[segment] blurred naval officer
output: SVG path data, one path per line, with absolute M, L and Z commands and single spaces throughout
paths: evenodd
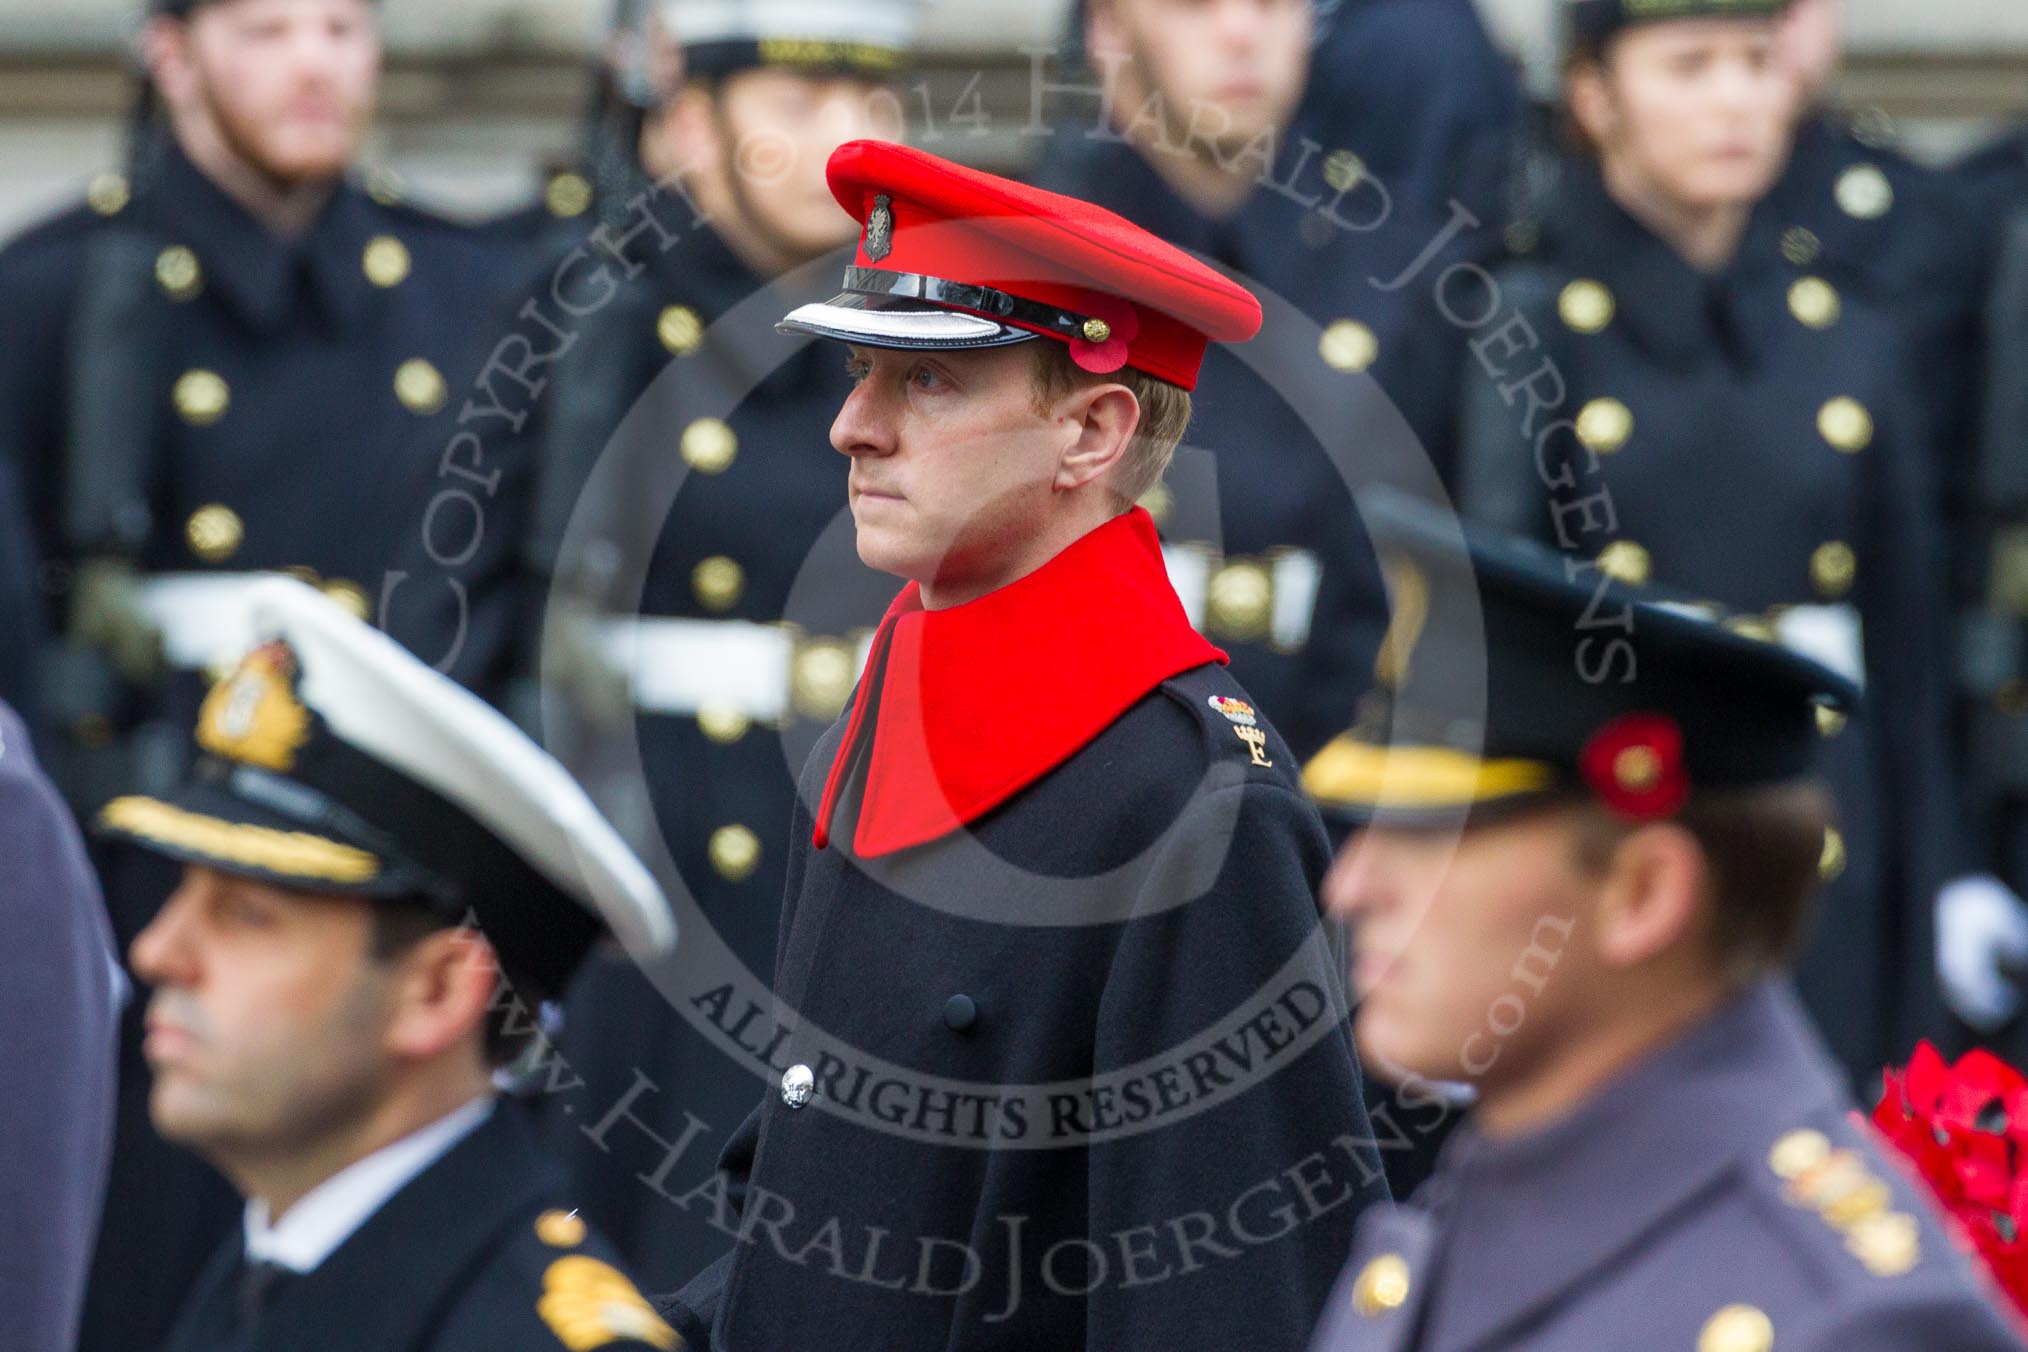
M 1384 628 L 1384 600 L 1349 489 L 1376 478 L 1427 488 L 1448 479 L 1456 380 L 1463 358 L 1462 327 L 1444 321 L 1435 291 L 1450 267 L 1494 251 L 1499 229 L 1430 185 L 1430 175 L 1390 157 L 1414 112 L 1375 126 L 1376 110 L 1342 91 L 1312 41 L 1315 16 L 1307 0 L 1226 0 L 1186 5 L 1164 0 L 1094 0 L 1083 12 L 1088 86 L 1058 75 L 1057 106 L 1035 182 L 1107 207 L 1171 243 L 1230 270 L 1265 296 L 1262 335 L 1242 350 L 1211 352 L 1185 446 L 1147 505 L 1163 531 L 1171 573 L 1192 620 L 1232 654 L 1235 674 L 1301 752 L 1313 751 L 1344 719 Z M 1363 6 L 1336 14 L 1337 34 L 1373 19 Z M 1375 31 L 1367 56 L 1384 61 L 1385 36 Z
M 1375 496 L 1366 505 L 1395 595 L 1392 682 L 1304 771 L 1321 806 L 1360 825 L 1324 884 L 1327 907 L 1355 928 L 1356 1043 L 1375 1071 L 1470 1082 L 1478 1101 L 1411 1203 L 1369 1208 L 1312 1347 L 1319 1352 L 1559 1352 L 1630 1346 L 1736 1352 L 2020 1348 L 1920 1193 L 1857 1123 L 1840 1075 L 1782 977 L 1804 930 L 1830 801 L 1812 774 L 1820 709 L 1850 706 L 1857 690 L 1829 668 L 1723 625 L 1705 606 L 1665 602 L 1532 543 L 1468 532 L 1431 506 Z
M 799 786 L 772 1027 L 761 1032 L 778 1078 L 722 1159 L 723 1175 L 678 1200 L 719 1219 L 730 1252 L 663 1306 L 686 1339 L 721 1349 L 835 1343 L 886 1348 L 1292 1348 L 1308 1332 L 1359 1207 L 1385 1194 L 1314 893 L 1328 848 L 1283 740 L 1183 613 L 1140 498 L 1175 446 L 1208 343 L 1247 339 L 1261 322 L 1249 292 L 1108 211 L 888 143 L 850 142 L 830 160 L 831 191 L 864 231 L 839 295 L 791 311 L 783 327 L 845 345 L 856 381 L 834 423 L 861 557 L 906 581 L 883 620 L 850 708 L 815 747 Z
M 699 923 L 657 982 L 623 958 L 595 958 L 570 997 L 563 1048 L 583 1085 L 551 1101 L 557 1141 L 581 1187 L 584 1204 L 657 1287 L 681 1285 L 723 1250 L 723 1236 L 642 1176 L 705 1177 L 768 1072 L 733 1040 L 714 1036 L 692 1003 L 734 983 L 759 996 L 772 972 L 796 776 L 816 739 L 842 708 L 895 584 L 858 560 L 846 509 L 846 462 L 829 445 L 829 425 L 850 389 L 842 354 L 826 343 L 787 343 L 772 328 L 782 311 L 828 295 L 856 230 L 825 187 L 824 164 L 841 141 L 901 133 L 888 87 L 904 71 L 919 0 L 673 0 L 659 8 L 658 26 L 682 44 L 657 67 L 683 69 L 683 83 L 643 116 L 636 190 L 596 193 L 585 218 L 639 234 L 628 255 L 638 264 L 556 365 L 536 418 L 542 473 L 532 571 L 591 622 L 582 660 L 605 668 L 619 709 L 602 709 L 602 691 L 564 680 L 541 687 L 536 706 L 590 730 L 570 761 Z M 542 639 L 568 644 L 560 625 Z
M 368 0 L 158 0 L 140 30 L 145 72 L 128 173 L 95 178 L 84 203 L 25 234 L 0 255 L 0 283 L 14 339 L 0 355 L 0 456 L 16 463 L 47 560 L 54 648 L 44 684 L 45 760 L 82 813 L 133 788 L 166 789 L 188 758 L 188 731 L 209 680 L 244 647 L 247 588 L 261 571 L 291 569 L 362 614 L 378 614 L 426 659 L 481 687 L 494 686 L 513 630 L 513 436 L 501 417 L 461 417 L 462 394 L 500 334 L 498 255 L 474 233 L 400 201 L 385 177 L 351 180 L 375 105 L 381 59 L 378 6 Z M 125 1094 L 109 1202 L 125 1224 L 103 1229 L 99 1285 L 119 1290 L 90 1303 L 84 1347 L 128 1349 L 155 1336 L 193 1274 L 193 1255 L 230 1221 L 232 1196 L 210 1172 L 153 1143 L 138 1096 Z M 136 861 L 104 881 L 118 939 L 125 944 L 157 903 L 168 877 L 158 864 Z M 123 1083 L 139 1084 L 138 1027 L 129 1022 Z
M 1939 921 L 1952 938 L 1952 897 L 1997 895 L 1986 880 L 1946 890 L 1979 874 L 1959 802 L 1948 720 L 1947 605 L 1929 426 L 1909 387 L 1904 332 L 1891 316 L 1820 271 L 1787 263 L 1765 241 L 1773 219 L 1756 208 L 1781 166 L 1795 95 L 1776 43 L 1780 2 L 1582 0 L 1569 6 L 1568 116 L 1584 145 L 1566 156 L 1538 249 L 1499 270 L 1505 316 L 1481 330 L 1466 368 L 1461 510 L 1551 543 L 1630 582 L 1663 582 L 1736 611 L 1735 625 L 1821 657 L 1871 693 L 1861 717 L 1824 716 L 1820 757 L 1840 810 L 1823 843 L 1822 870 L 1832 885 L 1798 969 L 1803 997 L 1857 1085 L 1938 1025 Z M 1993 972 L 2002 950 L 1982 943 L 1972 957 Z M 1973 987 L 1953 981 L 1952 1000 L 1975 999 Z
M 28 1349 L 74 1348 L 112 1144 L 119 1003 L 125 995 L 100 892 L 72 814 L 39 766 L 25 720 L 0 701 L 0 857 L 8 861 L 0 901 L 7 928 L 0 954 L 0 1017 L 8 1029 L 0 1072 L 10 1088 L 0 1109 L 0 1136 L 10 1144 L 0 1175 L 0 1204 L 34 1230 L 0 1249 L 0 1346 Z
M 166 796 L 122 795 L 99 814 L 103 831 L 182 864 L 182 882 L 130 947 L 135 972 L 154 989 L 146 1013 L 151 1115 L 158 1130 L 216 1163 L 246 1199 L 242 1225 L 209 1262 L 166 1345 L 175 1352 L 239 1349 L 671 1349 L 679 1345 L 574 1208 L 516 1103 L 495 1093 L 495 1075 L 540 1036 L 537 1009 L 558 994 L 598 935 L 610 932 L 645 959 L 675 942 L 674 922 L 656 884 L 564 770 L 490 707 L 306 584 L 276 577 L 254 589 L 251 620 L 261 643 L 207 697 L 195 729 L 201 752 L 187 780 Z

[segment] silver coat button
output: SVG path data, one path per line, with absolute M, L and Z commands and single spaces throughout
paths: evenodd
M 782 1097 L 785 1104 L 792 1109 L 804 1107 L 813 1095 L 814 1081 L 813 1073 L 807 1065 L 798 1064 L 789 1068 L 782 1077 Z

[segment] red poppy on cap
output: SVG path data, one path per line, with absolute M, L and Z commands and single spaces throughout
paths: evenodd
M 939 349 L 999 346 L 1043 336 L 1067 343 L 1080 367 L 1104 373 L 1126 366 L 1193 390 L 1207 343 L 1244 341 L 1259 331 L 1260 304 L 1245 288 L 1132 223 L 1093 204 L 961 166 L 907 146 L 864 140 L 845 143 L 832 155 L 826 172 L 833 195 L 862 225 L 861 241 L 840 295 L 827 302 L 801 306 L 777 327 L 874 347 Z
M 1592 791 L 1612 812 L 1632 820 L 1651 821 L 1671 816 L 1687 802 L 1690 786 L 1684 766 L 1684 743 L 1681 728 L 1673 719 L 1661 714 L 1630 713 L 1611 720 L 1594 733 L 1580 753 L 1579 770 Z

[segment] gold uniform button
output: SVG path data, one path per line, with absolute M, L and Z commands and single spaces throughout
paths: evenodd
M 155 276 L 165 293 L 174 301 L 187 301 L 201 293 L 203 279 L 199 261 L 193 250 L 181 245 L 173 245 L 166 248 L 158 255 L 155 266 Z
M 855 675 L 856 648 L 842 641 L 826 639 L 805 643 L 796 654 L 792 671 L 791 694 L 796 711 L 806 717 L 827 720 L 835 718 L 843 709 L 850 695 Z
M 1841 452 L 1856 453 L 1870 444 L 1875 428 L 1869 412 L 1861 402 L 1848 396 L 1838 396 L 1829 400 L 1820 408 L 1817 420 L 1818 430 L 1827 443 Z
M 1325 181 L 1335 192 L 1342 193 L 1347 192 L 1365 176 L 1366 168 L 1361 157 L 1349 149 L 1341 148 L 1328 155 L 1323 163 L 1322 174 Z
M 1809 569 L 1812 583 L 1819 595 L 1827 599 L 1834 599 L 1845 595 L 1852 587 L 1856 572 L 1856 558 L 1850 546 L 1840 541 L 1829 541 L 1817 547 L 1811 555 Z
M 1575 425 L 1578 438 L 1589 449 L 1600 454 L 1609 454 L 1620 450 L 1630 437 L 1633 426 L 1633 415 L 1624 403 L 1610 396 L 1590 400 L 1580 409 Z
M 1559 295 L 1558 312 L 1561 319 L 1572 330 L 1586 334 L 1597 334 L 1609 324 L 1616 311 L 1616 303 L 1609 289 L 1594 279 L 1579 278 L 1568 283 Z
M 1326 327 L 1319 340 L 1319 351 L 1324 362 L 1334 370 L 1351 373 L 1364 371 L 1370 367 L 1379 354 L 1378 338 L 1369 326 L 1356 320 L 1340 319 Z
M 1826 705 L 1820 705 L 1814 710 L 1819 734 L 1827 738 L 1836 736 L 1844 730 L 1848 721 L 1847 715 Z
M 1795 226 L 1785 230 L 1781 236 L 1780 249 L 1783 257 L 1794 266 L 1807 266 L 1815 262 L 1820 255 L 1821 243 L 1817 235 L 1807 227 Z
M 717 474 L 730 466 L 737 454 L 737 436 L 723 420 L 713 417 L 704 417 L 694 421 L 683 431 L 680 442 L 680 451 L 685 462 L 702 473 Z
M 239 549 L 244 537 L 243 522 L 236 512 L 224 505 L 215 503 L 201 507 L 191 515 L 186 525 L 186 540 L 193 554 L 203 562 L 216 563 L 226 561 Z
M 422 358 L 412 358 L 398 367 L 394 380 L 394 390 L 399 401 L 411 412 L 421 416 L 430 416 L 442 410 L 448 397 L 448 387 L 442 375 L 432 363 Z
M 712 611 L 725 611 L 737 604 L 744 591 L 744 574 L 742 566 L 728 556 L 710 556 L 694 566 L 691 577 L 693 593 L 701 605 Z
M 1885 214 L 1893 205 L 1894 193 L 1890 181 L 1878 166 L 1868 163 L 1852 165 L 1840 175 L 1834 187 L 1834 195 L 1840 210 L 1857 219 L 1875 219 Z
M 113 216 L 124 210 L 131 198 L 130 185 L 125 177 L 117 173 L 104 172 L 95 176 L 87 186 L 86 199 L 89 207 L 100 216 Z
M 1770 1352 L 1774 1344 L 1774 1331 L 1771 1321 L 1765 1312 L 1754 1306 L 1743 1304 L 1733 1304 L 1720 1309 L 1704 1325 L 1697 1340 L 1697 1352 Z
M 1789 288 L 1788 305 L 1793 316 L 1807 327 L 1820 330 L 1830 327 L 1838 318 L 1842 309 L 1837 290 L 1823 279 L 1811 276 L 1799 279 Z
M 760 842 L 754 832 L 745 826 L 736 824 L 722 827 L 713 832 L 708 845 L 709 858 L 715 870 L 728 881 L 739 882 L 751 876 L 760 861 Z
M 1382 1254 L 1368 1262 L 1355 1279 L 1352 1292 L 1353 1307 L 1362 1317 L 1374 1318 L 1400 1308 L 1406 1301 L 1410 1288 L 1410 1270 L 1406 1260 L 1396 1254 Z
M 321 589 L 325 595 L 360 620 L 370 620 L 372 612 L 370 600 L 364 588 L 348 579 L 336 578 L 322 584 Z
M 1831 1149 L 1829 1140 L 1821 1131 L 1806 1128 L 1788 1132 L 1778 1139 L 1769 1155 L 1769 1165 L 1774 1174 L 1785 1180 L 1792 1180 L 1820 1164 L 1829 1156 Z
M 368 242 L 362 257 L 363 273 L 373 285 L 383 288 L 391 288 L 400 284 L 410 274 L 412 263 L 410 252 L 402 241 L 392 235 L 378 235 Z
M 172 393 L 173 404 L 184 421 L 194 426 L 207 426 L 217 422 L 226 412 L 230 403 L 230 390 L 224 379 L 209 369 L 197 368 L 186 372 L 176 381 Z
M 582 1243 L 587 1233 L 586 1223 L 576 1213 L 552 1209 L 542 1213 L 535 1222 L 535 1232 L 540 1241 L 553 1247 L 570 1248 Z
M 1846 1247 L 1877 1277 L 1901 1276 L 1915 1267 L 1920 1259 L 1919 1227 L 1913 1215 L 1897 1212 L 1888 1212 L 1863 1218 L 1845 1232 Z
M 566 171 L 553 175 L 545 185 L 544 198 L 546 209 L 555 217 L 567 219 L 582 215 L 591 205 L 592 189 L 588 181 L 578 173 Z
M 1820 879 L 1827 883 L 1833 881 L 1843 873 L 1847 864 L 1847 850 L 1841 833 L 1836 827 L 1826 827 L 1818 867 Z
M 1081 328 L 1082 338 L 1089 343 L 1098 344 L 1108 341 L 1112 332 L 1110 324 L 1102 318 L 1087 318 Z
M 1238 639 L 1256 639 L 1268 633 L 1273 584 L 1266 568 L 1254 561 L 1230 562 L 1216 571 L 1207 589 L 1207 618 L 1211 628 L 1223 636 Z
M 1613 578 L 1632 585 L 1643 585 L 1650 579 L 1652 567 L 1650 554 L 1642 545 L 1630 540 L 1618 540 L 1607 546 L 1599 555 L 1597 561 L 1601 570 Z
M 673 305 L 662 310 L 657 321 L 657 335 L 664 347 L 673 354 L 682 355 L 692 352 L 700 344 L 703 334 L 703 325 L 697 312 L 689 306 Z
M 707 702 L 699 707 L 696 717 L 700 729 L 709 740 L 721 745 L 728 745 L 738 742 L 750 729 L 752 719 L 737 707 L 719 702 Z

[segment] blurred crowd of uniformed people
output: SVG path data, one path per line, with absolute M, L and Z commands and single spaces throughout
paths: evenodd
M 2028 300 L 2028 138 L 2012 134 L 1945 167 L 1903 154 L 1885 117 L 1838 106 L 1839 0 L 1793 0 L 1775 26 L 1601 48 L 1572 28 L 1554 101 L 1531 101 L 1469 0 L 1086 0 L 1039 74 L 1054 125 L 1019 140 L 1031 182 L 1100 203 L 1233 273 L 1264 299 L 1262 338 L 1208 358 L 1183 450 L 1147 505 L 1182 603 L 1301 756 L 1348 725 L 1381 655 L 1389 598 L 1353 494 L 1387 480 L 1642 583 L 1729 607 L 1743 632 L 1808 653 L 1866 687 L 1862 712 L 1820 717 L 1821 761 L 1840 808 L 1820 858 L 1828 892 L 1798 971 L 1805 1002 L 1858 1088 L 1919 1038 L 2011 1042 L 2028 952 Z M 915 4 L 860 2 L 861 41 L 798 41 L 796 5 L 622 2 L 597 70 L 580 153 L 549 170 L 535 202 L 496 222 L 454 223 L 358 163 L 382 55 L 369 0 L 160 0 L 146 25 L 126 163 L 95 174 L 81 201 L 0 250 L 0 624 L 0 692 L 36 729 L 42 756 L 79 816 L 182 775 L 200 702 L 249 640 L 245 589 L 265 570 L 306 580 L 509 714 L 565 759 L 697 924 L 671 961 L 770 969 L 796 770 L 846 700 L 893 584 L 858 562 L 829 426 L 848 384 L 835 350 L 781 343 L 774 318 L 829 291 L 858 226 L 833 206 L 821 171 L 837 143 L 911 134 Z M 640 1184 L 666 1152 L 648 1132 L 588 1133 L 591 1109 L 620 1103 L 666 1138 L 745 1115 L 755 1082 L 618 951 L 594 955 L 563 1001 L 563 1050 L 580 1080 L 549 1115 L 579 1203 L 653 1288 L 676 1287 L 723 1248 L 723 1235 Z M 159 1338 L 239 1205 L 216 1174 L 149 1131 L 136 1001 L 122 1041 L 119 1125 L 80 1346 L 133 1349 Z M 130 943 L 175 884 L 163 861 L 104 847 L 95 858 L 118 945 Z

